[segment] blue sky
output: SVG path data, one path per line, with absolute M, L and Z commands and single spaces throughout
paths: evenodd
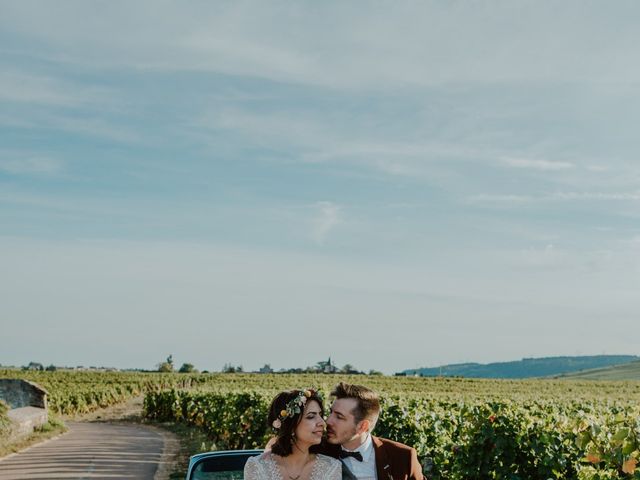
M 215 371 L 228 361 L 252 370 L 267 362 L 276 368 L 311 365 L 331 355 L 337 363 L 386 372 L 456 362 L 513 360 L 526 356 L 637 353 L 632 333 L 639 308 L 640 245 L 639 202 L 640 38 L 633 21 L 640 8 L 635 2 L 408 2 L 402 4 L 326 2 L 0 2 L 0 232 L 2 364 L 51 363 L 151 368 L 172 352 L 176 361 Z

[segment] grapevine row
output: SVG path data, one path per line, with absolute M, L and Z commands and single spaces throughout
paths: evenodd
M 522 480 L 566 479 L 570 480 L 639 479 L 640 471 L 635 467 L 640 453 L 640 408 L 634 404 L 613 403 L 606 401 L 529 401 L 521 403 L 510 401 L 454 401 L 438 399 L 408 399 L 395 396 L 384 398 L 382 414 L 375 431 L 377 435 L 407 443 L 417 449 L 429 480 L 501 479 Z M 145 413 L 148 418 L 163 421 L 176 421 L 188 423 L 204 430 L 211 440 L 213 449 L 259 448 L 265 445 L 271 434 L 265 418 L 271 395 L 258 392 L 205 393 L 173 389 L 169 391 L 149 392 L 145 398 Z

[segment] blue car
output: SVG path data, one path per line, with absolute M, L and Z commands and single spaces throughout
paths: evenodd
M 219 451 L 203 453 L 195 455 L 190 458 L 186 480 L 243 480 L 243 475 L 244 465 L 249 457 L 260 455 L 264 450 L 235 450 L 231 451 Z

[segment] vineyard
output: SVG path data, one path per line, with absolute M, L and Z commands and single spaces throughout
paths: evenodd
M 366 376 L 222 374 L 93 373 L 81 372 L 0 372 L 0 377 L 15 374 L 39 383 L 50 391 L 51 410 L 68 414 L 99 408 L 145 392 L 145 413 L 149 419 L 184 422 L 206 432 L 214 447 L 220 449 L 262 447 L 271 433 L 266 426 L 267 407 L 274 393 L 283 389 L 314 386 L 328 394 L 334 384 L 341 380 L 364 384 L 378 391 L 383 398 L 383 411 L 375 431 L 377 435 L 408 443 L 417 449 L 428 478 L 434 480 L 491 479 L 530 480 L 565 479 L 588 480 L 611 479 L 640 479 L 640 469 L 636 468 L 640 455 L 640 383 L 536 380 L 514 381 Z
M 200 375 L 191 376 L 166 373 L 91 372 L 77 371 L 58 371 L 54 372 L 36 371 L 0 370 L 0 378 L 20 378 L 38 383 L 48 391 L 49 409 L 54 413 L 64 415 L 72 415 L 85 413 L 117 404 L 150 391 L 174 388 L 188 389 L 206 381 L 206 376 Z
M 417 449 L 428 479 L 574 479 L 587 480 L 625 478 L 640 478 L 636 465 L 640 450 L 640 384 L 541 381 L 484 381 L 480 380 L 361 377 L 352 377 L 345 380 L 363 383 L 379 391 L 384 397 L 383 412 L 375 431 L 377 435 L 408 443 Z M 305 376 L 244 376 L 222 379 L 218 385 L 206 384 L 210 391 L 186 391 L 174 390 L 147 394 L 144 408 L 150 418 L 186 422 L 206 431 L 217 449 L 251 448 L 263 446 L 271 434 L 266 425 L 267 406 L 274 392 L 292 386 L 316 385 L 327 393 L 338 378 Z

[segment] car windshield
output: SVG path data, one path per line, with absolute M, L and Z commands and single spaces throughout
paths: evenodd
M 214 455 L 200 459 L 194 466 L 188 480 L 242 480 L 243 476 L 244 466 L 248 458 L 259 453 L 257 450 L 253 452 L 239 452 L 230 454 Z

